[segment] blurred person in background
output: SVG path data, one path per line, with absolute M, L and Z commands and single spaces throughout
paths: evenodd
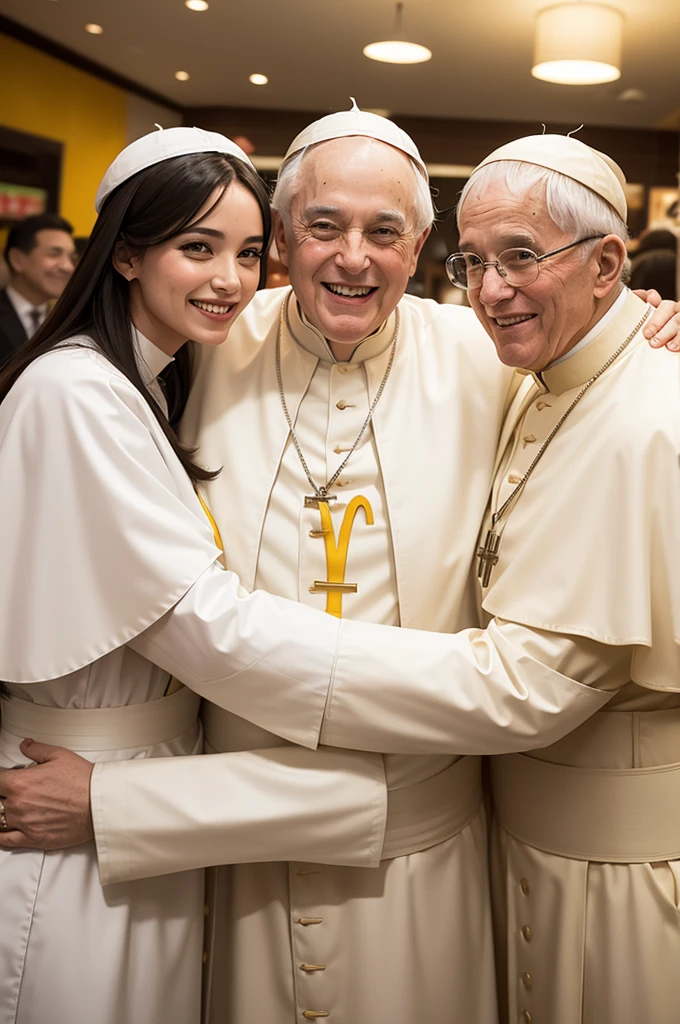
M 678 240 L 671 230 L 663 229 L 646 231 L 642 236 L 638 247 L 631 261 L 631 289 L 646 289 L 653 288 L 659 292 L 664 299 L 676 299 L 676 272 Z
M 47 316 L 49 303 L 60 296 L 73 271 L 75 254 L 72 225 L 59 215 L 47 213 L 27 218 L 12 227 L 7 238 L 4 254 L 9 272 L 9 284 L 0 294 L 0 363 L 4 362 L 10 355 L 35 334 Z

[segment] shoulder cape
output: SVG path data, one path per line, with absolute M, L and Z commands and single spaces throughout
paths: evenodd
M 180 599 L 218 555 L 209 526 L 187 476 L 142 396 L 104 357 L 90 347 L 65 347 L 46 354 L 28 367 L 0 406 L 0 680 L 25 683 L 53 679 L 77 670 L 121 646 L 153 624 Z
M 667 351 L 653 351 L 641 337 L 591 389 L 554 439 L 508 519 L 500 551 L 500 559 L 482 606 L 489 614 L 542 629 L 588 637 L 609 645 L 633 645 L 632 679 L 655 690 L 680 691 L 680 358 Z

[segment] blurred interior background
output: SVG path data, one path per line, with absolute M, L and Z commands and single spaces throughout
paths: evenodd
M 34 212 L 58 212 L 73 225 L 77 247 L 83 246 L 94 221 L 93 197 L 105 168 L 121 148 L 156 125 L 196 125 L 238 138 L 264 176 L 272 182 L 286 147 L 301 128 L 322 114 L 349 107 L 352 95 L 361 107 L 389 116 L 414 137 L 429 167 L 440 219 L 421 258 L 413 291 L 445 301 L 461 301 L 465 294 L 449 287 L 443 269 L 445 257 L 458 246 L 453 209 L 470 169 L 492 149 L 513 138 L 538 131 L 567 133 L 582 126 L 578 138 L 614 157 L 628 175 L 632 269 L 645 284 L 677 295 L 680 145 L 680 0 L 614 0 L 601 4 L 577 2 L 554 4 L 541 0 L 407 0 L 402 6 L 386 0 L 133 0 L 0 0 L 0 250 L 11 225 Z M 365 46 L 384 41 L 417 44 L 418 63 L 386 63 L 364 55 Z M 283 282 L 282 267 L 272 264 L 271 282 Z

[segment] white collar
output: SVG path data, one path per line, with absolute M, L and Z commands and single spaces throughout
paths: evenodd
M 616 317 L 622 309 L 631 291 L 627 287 L 623 287 L 619 295 L 613 304 L 601 318 L 581 340 L 571 349 L 553 361 L 546 369 L 554 367 L 564 362 L 585 348 L 601 334 L 606 328 Z
M 133 339 L 137 364 L 144 384 L 148 387 L 169 363 L 173 362 L 175 357 L 169 356 L 138 331 L 132 323 Z
M 11 285 L 7 285 L 6 292 L 17 313 L 20 317 L 30 313 L 35 309 L 39 311 L 41 318 L 47 311 L 47 301 L 37 306 L 28 300 L 15 289 Z
M 328 341 L 314 325 L 312 325 L 300 307 L 294 292 L 290 291 L 287 303 L 287 325 L 294 340 L 304 349 L 324 362 L 338 363 L 330 348 Z M 396 317 L 394 311 L 379 328 L 360 343 L 354 350 L 348 362 L 356 364 L 381 355 L 390 345 L 394 337 Z

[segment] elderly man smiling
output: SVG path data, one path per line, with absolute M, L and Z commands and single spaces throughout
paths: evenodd
M 477 621 L 470 569 L 489 492 L 510 373 L 497 361 L 488 339 L 469 311 L 402 295 L 432 221 L 425 168 L 412 140 L 388 121 L 356 110 L 320 120 L 293 141 L 275 195 L 278 249 L 290 272 L 292 288 L 259 294 L 222 349 L 200 358 L 184 438 L 200 445 L 204 463 L 223 470 L 205 491 L 224 541 L 226 561 L 247 586 L 267 589 L 355 621 L 344 623 L 323 743 L 383 752 L 389 811 L 382 850 L 366 845 L 352 863 L 377 864 L 374 870 L 330 866 L 329 848 L 357 832 L 356 815 L 329 816 L 304 834 L 302 863 L 241 865 L 220 871 L 208 929 L 216 952 L 208 979 L 208 1016 L 221 1024 L 329 1019 L 348 1024 L 457 1024 L 496 1021 L 484 821 L 477 759 L 458 754 L 525 749 L 558 739 L 608 701 L 608 689 L 569 680 L 570 646 L 555 670 L 542 665 L 544 635 L 508 623 L 466 630 Z M 99 765 L 91 780 L 102 878 L 111 881 L 211 863 L 220 821 L 222 860 L 236 859 L 230 848 L 227 754 L 176 767 L 159 762 Z M 210 705 L 205 718 L 208 747 L 220 751 L 262 750 L 259 779 L 265 781 L 268 749 L 282 742 L 277 737 Z M 270 855 L 274 828 L 284 850 L 298 831 L 289 800 L 273 815 L 271 794 L 289 792 L 293 765 L 271 758 L 268 819 L 255 787 L 250 818 L 262 831 L 261 857 Z M 499 331 L 538 309 L 498 310 Z M 300 749 L 294 765 L 316 767 L 317 753 Z M 496 262 L 497 254 L 484 245 L 480 259 Z M 351 665 L 362 665 L 362 680 L 354 679 Z

